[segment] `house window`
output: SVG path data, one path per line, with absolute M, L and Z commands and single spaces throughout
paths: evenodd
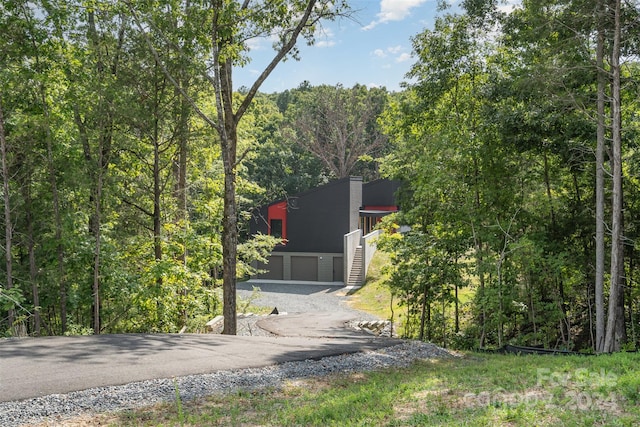
M 271 219 L 270 222 L 270 235 L 277 238 L 282 238 L 283 236 L 283 223 L 282 219 Z

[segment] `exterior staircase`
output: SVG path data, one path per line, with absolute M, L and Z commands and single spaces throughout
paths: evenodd
M 365 279 L 364 275 L 363 254 L 362 246 L 358 246 L 356 249 L 352 266 L 351 270 L 348 276 L 347 286 L 352 287 L 361 287 L 364 283 Z

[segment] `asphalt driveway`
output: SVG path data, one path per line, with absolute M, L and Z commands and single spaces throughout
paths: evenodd
M 291 361 L 323 358 L 327 356 L 378 349 L 398 344 L 398 340 L 379 338 L 347 329 L 344 325 L 346 321 L 367 316 L 346 306 L 344 292 L 337 286 L 281 284 L 260 284 L 261 289 L 259 297 L 254 303 L 277 307 L 280 312 L 287 311 L 288 315 L 270 317 L 260 321 L 258 325 L 279 336 L 269 337 L 247 336 L 228 336 L 213 334 L 138 334 L 71 337 L 52 337 L 0 340 L 0 402 L 10 401 L 145 380 L 214 372 L 222 370 L 261 367 Z M 238 285 L 239 296 L 244 299 L 243 292 L 251 294 L 254 283 Z

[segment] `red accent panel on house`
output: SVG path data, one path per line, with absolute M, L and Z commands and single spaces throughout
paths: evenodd
M 380 211 L 384 211 L 395 212 L 399 210 L 397 206 L 364 206 L 363 210 L 369 210 L 376 211 L 374 210 Z
M 282 220 L 282 236 L 283 240 L 287 240 L 287 210 L 288 206 L 287 201 L 283 201 L 269 206 L 268 209 L 269 233 L 271 236 L 271 221 L 275 219 L 276 220 Z

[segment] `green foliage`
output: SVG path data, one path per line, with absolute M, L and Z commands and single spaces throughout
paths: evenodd
M 411 228 L 406 234 L 388 234 L 379 246 L 389 253 L 388 287 L 402 307 L 406 334 L 466 348 L 511 343 L 587 350 L 592 347 L 594 228 L 593 208 L 596 76 L 593 37 L 598 25 L 610 26 L 596 16 L 592 1 L 526 1 L 510 14 L 502 14 L 494 1 L 464 1 L 461 14 L 445 14 L 413 38 L 415 58 L 404 92 L 392 94 L 358 85 L 351 88 L 303 85 L 280 94 L 256 94 L 249 87 L 230 95 L 232 108 L 253 99 L 236 128 L 239 160 L 232 168 L 236 176 L 239 230 L 238 277 L 254 273 L 252 262 L 265 259 L 274 242 L 263 235 L 250 239 L 243 224 L 254 206 L 325 183 L 335 172 L 298 141 L 316 139 L 325 155 L 340 135 L 317 132 L 338 123 L 370 148 L 385 139 L 373 152 L 348 149 L 353 173 L 377 177 L 376 161 L 383 175 L 403 180 L 402 213 L 388 219 L 386 229 L 397 229 L 391 222 Z M 218 61 L 236 66 L 248 64 L 248 39 L 272 34 L 277 49 L 289 32 L 279 31 L 295 22 L 308 3 L 302 0 L 262 2 L 243 11 L 241 2 L 224 0 L 214 9 L 211 3 L 141 2 L 67 2 L 64 8 L 49 2 L 4 1 L 0 6 L 0 90 L 8 152 L 10 218 L 3 218 L 13 231 L 11 254 L 13 289 L 0 289 L 0 331 L 10 333 L 8 310 L 15 311 L 17 323 L 32 335 L 89 332 L 93 326 L 93 306 L 98 298 L 102 320 L 99 332 L 200 330 L 203 320 L 220 312 L 224 177 L 221 137 L 202 117 L 217 117 L 218 103 L 207 72 L 214 46 L 220 48 Z M 625 317 L 629 335 L 628 348 L 638 347 L 637 241 L 639 233 L 638 129 L 638 9 L 636 4 L 623 4 L 623 133 L 625 190 Z M 333 19 L 346 12 L 349 2 L 320 1 L 314 11 L 314 17 Z M 300 33 L 311 44 L 320 21 L 313 19 Z M 214 17 L 221 26 L 214 40 L 210 31 Z
M 595 141 L 595 75 L 592 35 L 597 18 L 585 2 L 526 2 L 509 15 L 501 15 L 490 0 L 465 2 L 462 13 L 437 17 L 433 30 L 425 30 L 413 39 L 416 62 L 408 75 L 412 80 L 405 92 L 394 98 L 380 120 L 394 147 L 382 161 L 381 170 L 386 176 L 403 180 L 402 214 L 391 220 L 410 227 L 410 232 L 390 237 L 381 246 L 392 258 L 390 287 L 403 293 L 409 317 L 429 318 L 440 328 L 447 328 L 447 303 L 436 305 L 438 290 L 451 285 L 447 272 L 469 284 L 473 299 L 461 312 L 460 346 L 501 346 L 507 343 L 575 349 L 592 348 L 594 260 L 593 171 L 591 154 Z M 628 320 L 637 318 L 637 296 L 631 291 Z M 625 229 L 634 234 L 635 215 L 626 210 Z M 635 199 L 635 183 L 626 187 L 625 203 Z M 624 127 L 634 135 L 635 119 L 625 119 Z M 633 254 L 627 260 L 627 274 L 634 275 Z M 636 149 L 631 137 L 627 142 L 630 161 Z M 635 95 L 631 95 L 626 106 L 635 111 Z
M 400 304 L 407 307 L 407 314 L 404 320 L 404 336 L 437 341 L 446 346 L 454 333 L 458 332 L 445 311 L 452 311 L 452 305 L 455 301 L 457 291 L 466 285 L 459 260 L 461 255 L 455 248 L 456 240 L 444 230 L 429 226 L 423 227 L 416 226 L 410 230 L 402 233 L 394 232 L 399 227 L 394 222 L 404 218 L 392 215 L 385 218 L 382 226 L 386 231 L 379 240 L 378 247 L 390 255 L 390 263 L 384 270 L 387 275 L 386 281 L 393 295 L 398 297 Z
M 91 2 L 90 6 L 72 1 L 64 7 L 40 1 L 3 3 L 0 7 L 0 28 L 4 34 L 0 48 L 0 91 L 5 115 L 11 174 L 9 181 L 14 236 L 12 257 L 15 288 L 1 291 L 0 331 L 10 330 L 5 314 L 12 309 L 29 334 L 90 333 L 95 322 L 93 307 L 99 300 L 102 332 L 148 332 L 202 330 L 203 324 L 221 311 L 220 282 L 222 264 L 223 167 L 217 134 L 194 114 L 165 73 L 175 76 L 184 92 L 208 114 L 215 115 L 214 99 L 201 67 L 211 48 L 209 4 L 186 9 L 175 3 L 137 2 L 135 12 L 159 31 L 149 40 L 135 27 L 131 9 L 125 3 Z M 249 153 L 267 140 L 274 126 L 269 112 L 278 110 L 267 96 L 238 128 L 238 148 Z M 305 2 L 290 2 L 294 7 L 277 8 L 273 3 L 262 9 L 258 27 L 239 25 L 248 22 L 236 2 L 225 2 L 226 20 L 240 20 L 229 26 L 229 37 L 244 37 L 252 31 L 266 30 L 276 17 L 292 19 Z M 265 193 L 240 163 L 238 185 L 240 208 L 250 210 Z M 252 261 L 263 258 L 272 243 L 264 237 L 242 243 L 238 275 L 250 274 Z M 246 45 L 229 46 L 222 55 L 239 64 L 245 61 Z M 163 46 L 163 64 L 149 51 L 148 41 Z M 48 321 L 36 323 L 36 312 Z
M 64 334 L 64 336 L 82 336 L 93 335 L 94 333 L 94 329 L 90 328 L 70 322 L 67 329 Z
M 6 289 L 0 286 L 0 308 L 4 311 L 13 310 L 21 306 L 24 301 L 24 298 L 19 288 Z

